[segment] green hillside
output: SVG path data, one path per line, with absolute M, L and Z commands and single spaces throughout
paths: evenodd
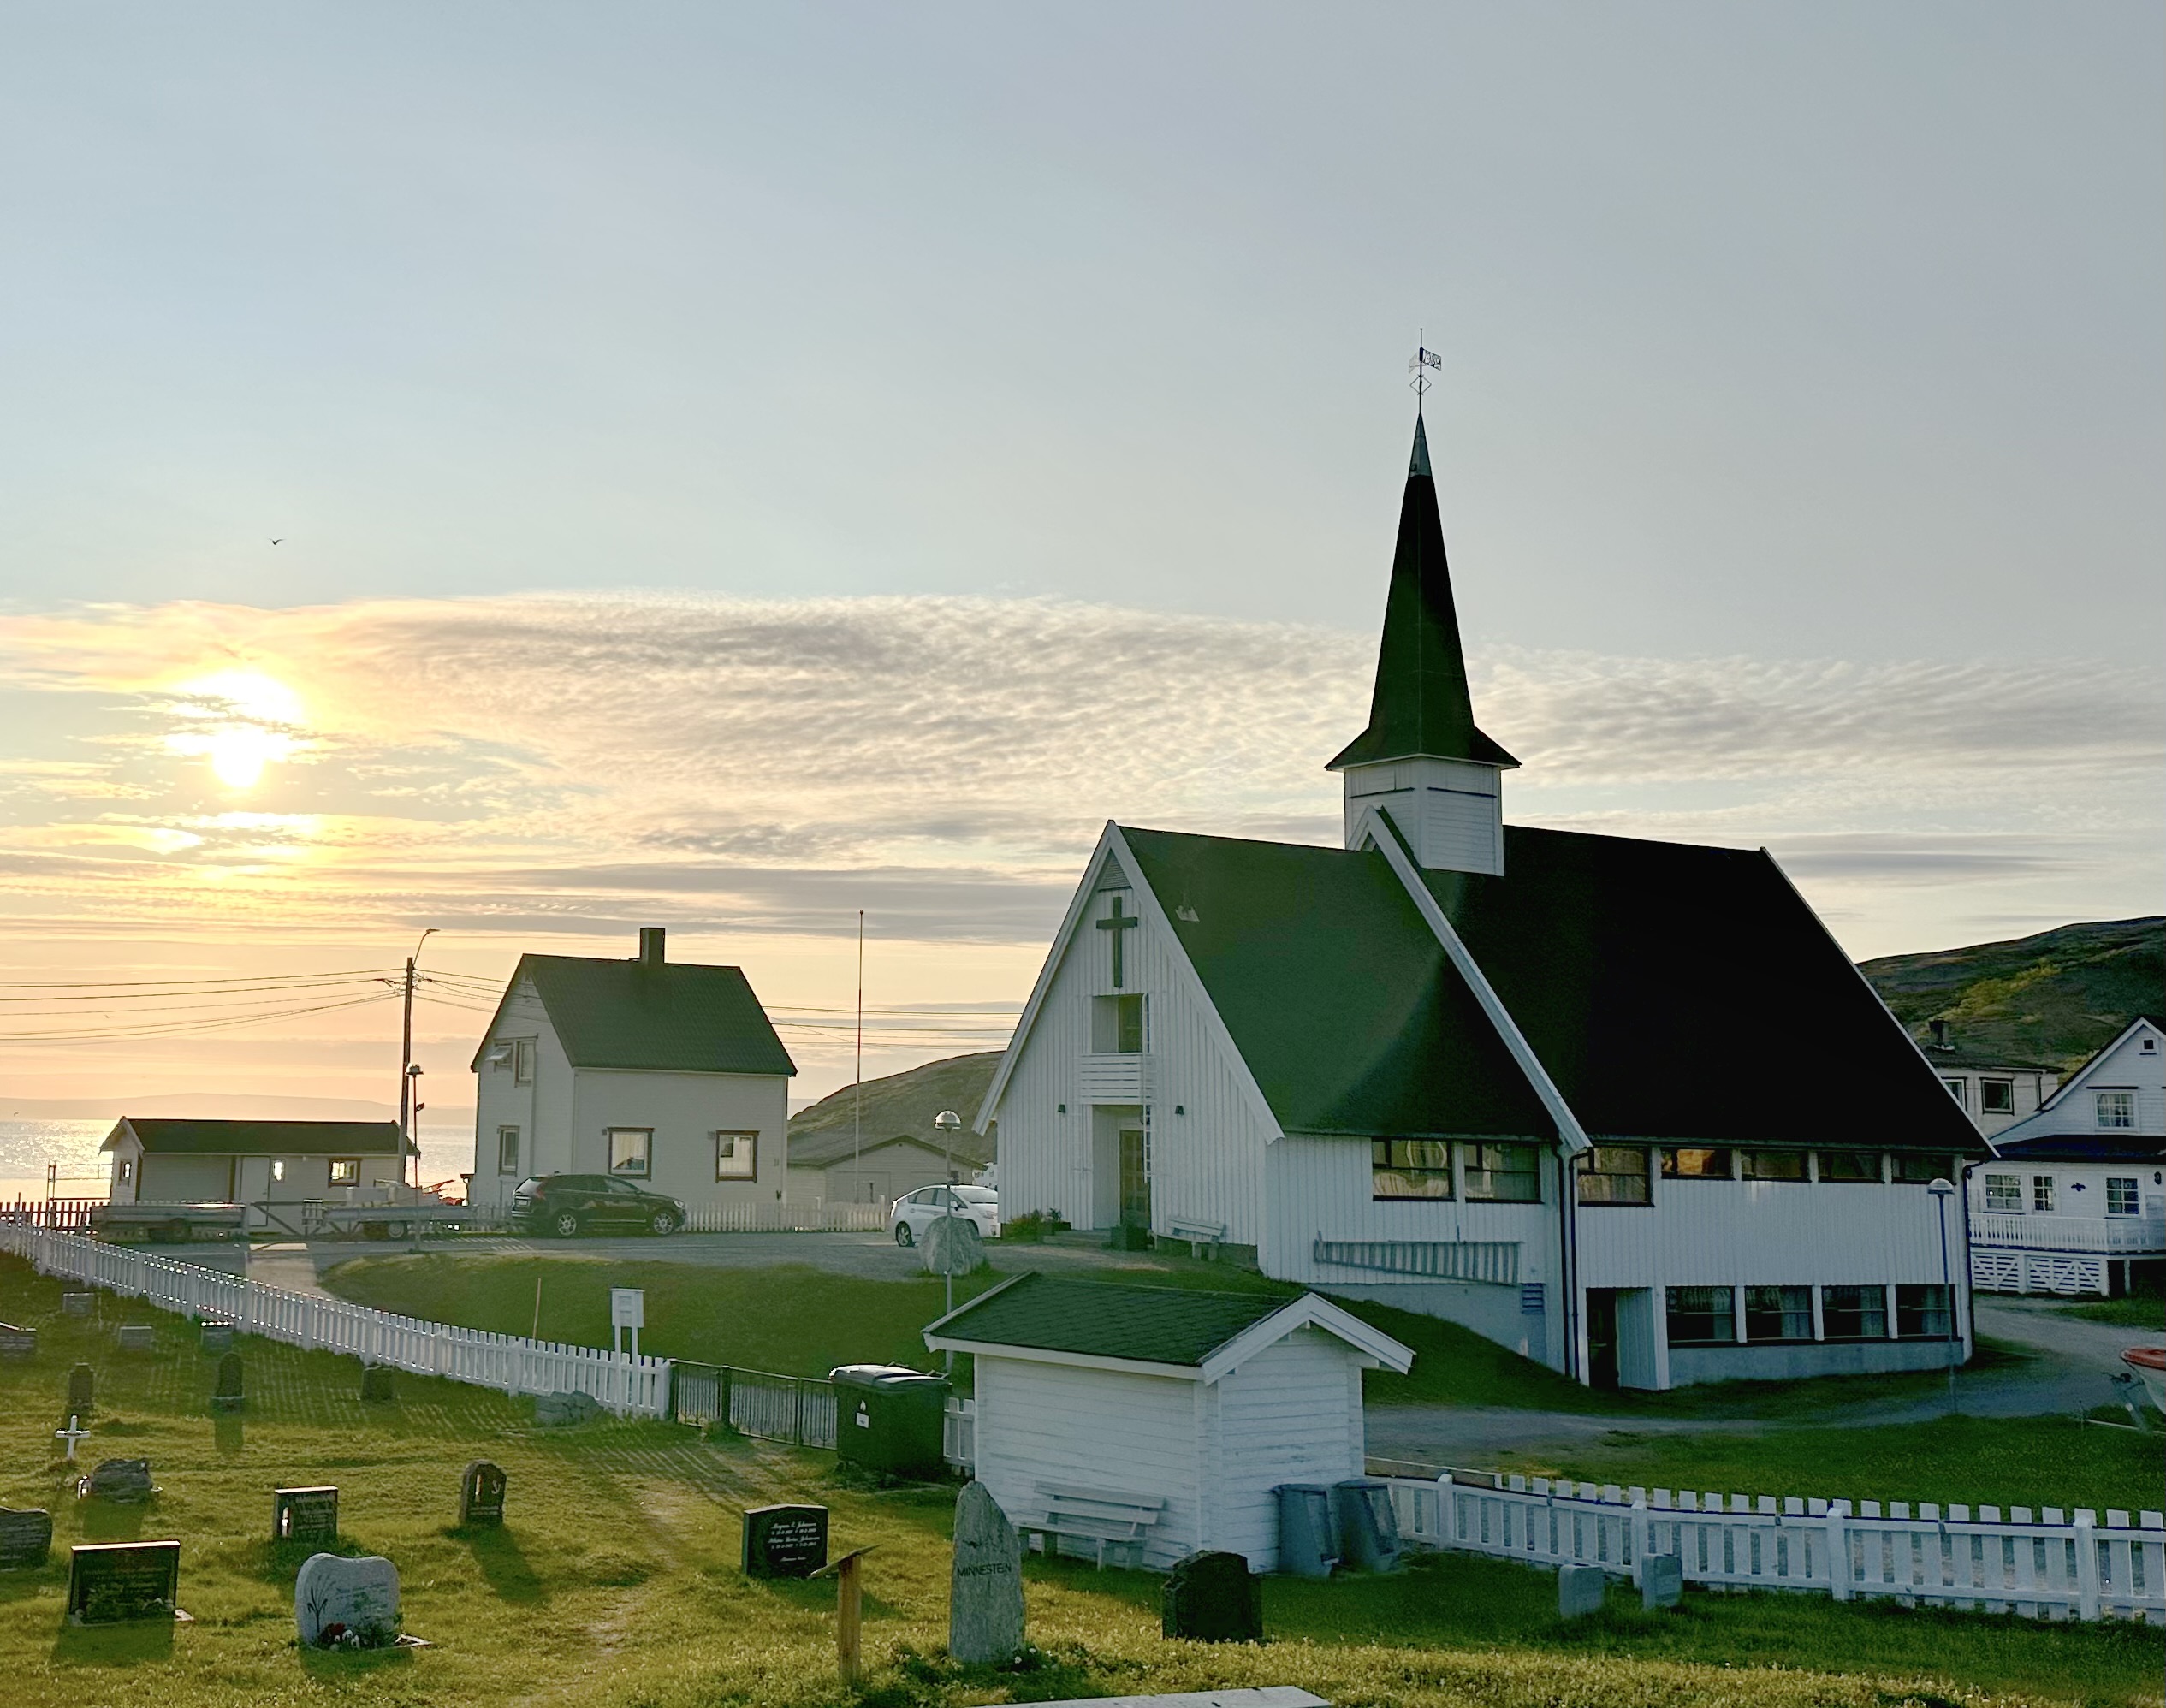
M 941 1059 L 883 1078 L 864 1082 L 862 1087 L 862 1133 L 867 1144 L 909 1135 L 938 1148 L 943 1141 L 934 1125 L 934 1117 L 944 1109 L 958 1112 L 965 1124 L 953 1141 L 956 1153 L 982 1165 L 993 1160 L 991 1142 L 970 1130 L 1002 1053 L 991 1051 Z M 846 1086 L 791 1117 L 787 1130 L 792 1142 L 816 1133 L 850 1132 L 855 1118 L 854 1087 Z
M 2151 918 L 2074 924 L 2020 939 L 1862 962 L 1860 970 L 1900 1020 L 1922 1038 L 1933 1018 L 1946 1020 L 1951 1041 L 1965 1053 L 2072 1068 L 2108 1042 L 2139 1014 L 2166 1011 L 2166 918 Z

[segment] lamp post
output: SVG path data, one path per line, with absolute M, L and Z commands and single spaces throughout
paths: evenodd
M 1949 1407 L 1951 1413 L 1957 1409 L 1956 1387 L 1957 1314 L 1948 1250 L 1946 1212 L 1949 1201 L 1955 1189 L 1946 1177 L 1937 1177 L 1929 1183 L 1927 1189 L 1935 1201 L 1938 1220 L 1940 1252 L 1944 1297 L 1949 1313 L 1947 1373 Z
M 953 1133 L 961 1126 L 961 1117 L 952 1110 L 943 1110 L 935 1115 L 934 1124 L 942 1136 L 947 1182 L 943 1217 L 948 1224 L 948 1236 L 942 1242 L 946 1313 L 952 1314 L 953 1308 L 952 1268 L 954 1248 L 952 1224 L 957 1197 L 957 1180 L 952 1150 Z M 946 1355 L 946 1367 L 952 1375 L 953 1355 L 952 1349 Z

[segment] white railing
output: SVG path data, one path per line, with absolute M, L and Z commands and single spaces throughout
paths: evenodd
M 1972 1220 L 1973 1246 L 2015 1248 L 2039 1251 L 2121 1255 L 2166 1254 L 2166 1217 L 2082 1217 L 2057 1214 L 1973 1211 Z
M 950 1396 L 943 1418 L 943 1458 L 947 1464 L 967 1474 L 975 1467 L 975 1439 L 976 1403 L 974 1398 Z
M 15 1223 L 0 1223 L 0 1250 L 25 1258 L 42 1272 L 81 1280 L 179 1314 L 235 1323 L 240 1331 L 300 1347 L 353 1355 L 365 1361 L 515 1394 L 585 1393 L 620 1414 L 667 1418 L 670 1405 L 670 1360 L 621 1356 L 608 1350 L 531 1340 L 406 1318 L 335 1300 L 288 1291 L 210 1268 L 116 1247 L 93 1239 Z
M 887 1225 L 888 1207 L 886 1203 L 819 1202 L 805 1204 L 768 1200 L 691 1208 L 688 1213 L 685 1231 L 697 1233 L 791 1231 L 884 1231 Z
M 2009 1249 L 1973 1246 L 1971 1255 L 1972 1285 L 1977 1291 L 2074 1296 L 2110 1294 L 2109 1259 L 2100 1255 Z
M 2166 1515 L 2109 1510 L 2103 1527 L 2092 1509 L 2026 1508 L 1949 1504 L 1866 1502 L 1677 1492 L 1512 1476 L 1484 1481 L 1387 1478 L 1402 1536 L 1413 1545 L 1476 1552 L 1535 1564 L 1594 1563 L 1639 1580 L 1645 1557 L 1659 1552 L 1682 1555 L 1685 1580 L 1722 1588 L 1771 1588 L 1829 1593 L 1837 1601 L 1866 1597 L 2049 1619 L 2166 1619 Z

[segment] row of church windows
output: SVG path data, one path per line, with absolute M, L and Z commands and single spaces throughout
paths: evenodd
M 1666 1290 L 1667 1334 L 1670 1346 L 1888 1339 L 1890 1290 L 1881 1284 L 1828 1285 L 1819 1288 L 1821 1333 L 1814 1333 L 1812 1286 L 1671 1287 Z M 1939 1285 L 1899 1284 L 1893 1289 L 1896 1339 L 1948 1339 L 1952 1334 L 1949 1289 Z M 1742 1291 L 1742 1336 L 1738 1294 Z
M 1578 1164 L 1578 1199 L 1582 1205 L 1649 1206 L 1653 1174 L 1675 1181 L 1729 1180 L 1918 1184 L 1955 1177 L 1955 1161 L 1946 1155 L 1851 1150 L 1805 1151 L 1707 1147 L 1650 1147 L 1597 1145 L 1582 1153 Z M 1372 1197 L 1378 1201 L 1454 1200 L 1529 1203 L 1540 1201 L 1540 1147 L 1524 1143 L 1434 1140 L 1376 1140 L 1372 1142 Z

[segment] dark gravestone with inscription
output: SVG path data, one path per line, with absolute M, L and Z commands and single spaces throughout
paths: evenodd
M 70 1291 L 62 1293 L 61 1300 L 63 1314 L 74 1316 L 90 1316 L 95 1314 L 96 1293 L 89 1291 Z
M 101 1462 L 88 1474 L 77 1480 L 78 1498 L 96 1498 L 126 1504 L 147 1501 L 159 1491 L 151 1484 L 150 1462 L 145 1458 L 108 1460 Z
M 151 1325 L 122 1325 L 115 1331 L 116 1343 L 122 1350 L 131 1352 L 151 1352 L 156 1350 L 156 1329 Z
M 38 1509 L 19 1509 L 0 1507 L 0 1569 L 33 1568 L 44 1564 L 49 1555 L 52 1530 L 50 1512 Z
M 72 1547 L 66 1609 L 68 1622 L 83 1626 L 131 1620 L 183 1618 L 176 1606 L 180 1542 L 171 1540 L 100 1545 L 79 1545 Z
M 237 1330 L 234 1323 L 215 1320 L 205 1320 L 199 1326 L 199 1343 L 201 1349 L 205 1355 L 215 1355 L 225 1354 L 234 1351 Z
M 304 1544 L 320 1549 L 336 1544 L 338 1537 L 338 1488 L 335 1486 L 280 1488 L 274 1492 L 272 1539 L 278 1543 Z
M 986 1486 L 973 1480 L 958 1494 L 954 1512 L 949 1653 L 955 1661 L 967 1664 L 1000 1664 L 1013 1659 L 1024 1646 L 1024 1604 L 1021 1573 L 1021 1550 L 1017 1533 Z
M 388 1365 L 374 1365 L 365 1367 L 362 1373 L 360 1397 L 365 1403 L 388 1403 L 395 1400 L 395 1378 L 394 1367 Z
M 0 1358 L 21 1359 L 33 1358 L 36 1355 L 38 1340 L 36 1331 L 0 1322 Z
M 220 1412 L 238 1412 L 245 1408 L 245 1384 L 243 1363 L 238 1352 L 228 1350 L 219 1359 L 211 1400 L 212 1409 Z
M 805 1578 L 827 1566 L 828 1511 L 824 1506 L 804 1504 L 778 1504 L 745 1510 L 743 1515 L 742 1569 L 746 1575 L 757 1578 Z
M 88 1363 L 79 1362 L 71 1367 L 68 1378 L 65 1410 L 70 1415 L 87 1415 L 94 1411 L 95 1371 Z
M 461 1474 L 458 1522 L 462 1525 L 496 1526 L 503 1522 L 507 1476 L 496 1463 L 484 1460 L 471 1462 Z
M 1186 1556 L 1173 1566 L 1162 1588 L 1162 1631 L 1165 1637 L 1209 1641 L 1263 1641 L 1264 1636 L 1261 1579 L 1250 1572 L 1245 1557 L 1230 1552 L 1202 1551 Z

